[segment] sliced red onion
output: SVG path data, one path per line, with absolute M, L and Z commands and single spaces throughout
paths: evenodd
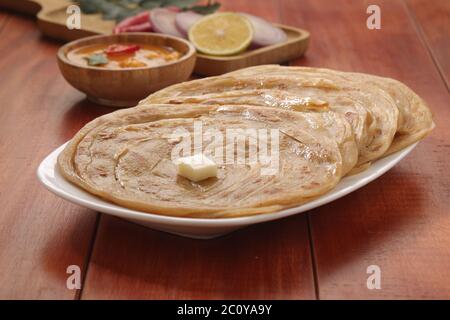
M 118 33 L 137 32 L 151 32 L 152 30 L 152 26 L 149 20 L 147 22 L 135 25 L 131 25 L 126 27 L 124 27 L 117 32 Z
M 113 32 L 114 34 L 123 32 L 127 32 L 128 29 L 133 26 L 141 25 L 146 24 L 146 28 L 149 30 L 143 30 L 146 31 L 151 31 L 150 14 L 148 11 L 144 11 L 134 16 L 126 18 L 116 25 Z
M 192 11 L 185 11 L 177 14 L 175 18 L 175 23 L 179 31 L 186 36 L 191 26 L 201 18 L 204 16 L 202 15 Z
M 164 7 L 164 8 L 169 10 L 172 11 L 176 12 L 180 12 L 182 10 L 178 7 L 173 5 L 171 6 Z
M 254 29 L 254 35 L 252 41 L 252 45 L 256 47 L 260 47 L 272 45 L 285 41 L 288 38 L 284 31 L 279 28 L 274 26 L 269 22 L 259 17 L 244 13 L 240 13 L 244 16 L 249 19 Z
M 156 32 L 179 37 L 184 37 L 182 33 L 178 30 L 175 24 L 175 17 L 177 13 L 171 10 L 163 8 L 156 8 L 151 11 L 150 16 L 150 20 L 153 26 L 153 28 Z

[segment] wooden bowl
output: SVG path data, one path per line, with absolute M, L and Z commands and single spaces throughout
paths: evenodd
M 99 104 L 117 107 L 127 107 L 136 105 L 140 100 L 146 97 L 151 93 L 170 85 L 187 80 L 190 76 L 195 65 L 196 56 L 195 49 L 189 42 L 182 39 L 166 35 L 146 33 L 122 33 L 124 34 L 95 36 L 85 38 L 71 42 L 61 47 L 57 54 L 59 68 L 63 76 L 72 86 L 86 94 L 89 99 Z M 68 52 L 80 47 L 98 43 L 102 44 L 125 43 L 147 44 L 165 46 L 169 46 L 184 54 L 180 59 L 160 66 L 150 67 L 115 69 L 108 69 L 99 67 L 78 65 L 67 58 Z

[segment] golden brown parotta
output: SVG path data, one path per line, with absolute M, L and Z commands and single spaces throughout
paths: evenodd
M 248 76 L 269 75 L 280 75 L 297 76 L 300 74 L 321 74 L 328 77 L 332 74 L 346 81 L 352 86 L 359 87 L 363 90 L 368 86 L 376 86 L 383 90 L 392 97 L 399 111 L 399 116 L 397 130 L 394 140 L 385 155 L 395 152 L 423 138 L 433 129 L 435 125 L 433 121 L 431 112 L 425 102 L 413 91 L 404 84 L 394 79 L 365 74 L 361 73 L 345 72 L 322 68 L 300 67 L 286 67 L 275 65 L 264 65 L 239 70 L 228 74 L 238 76 L 242 73 Z
M 159 214 L 198 217 L 225 217 L 256 214 L 278 210 L 300 204 L 333 188 L 341 178 L 357 162 L 357 148 L 350 125 L 342 116 L 333 112 L 309 112 L 299 113 L 264 107 L 242 106 L 149 105 L 115 112 L 96 119 L 85 126 L 71 141 L 58 158 L 59 169 L 66 178 L 89 192 L 126 207 Z M 223 132 L 230 129 L 279 129 L 279 164 L 277 174 L 261 175 L 261 163 L 248 164 L 225 163 L 220 166 L 218 176 L 198 182 L 192 182 L 178 175 L 172 158 L 173 152 L 182 141 L 173 138 L 173 133 L 181 128 L 192 133 L 195 121 L 201 121 L 203 131 L 214 129 Z M 202 150 L 205 154 L 209 143 L 204 143 Z
M 119 111 L 98 118 L 86 125 L 71 141 L 58 158 L 59 169 L 67 179 L 91 193 L 125 207 L 158 214 L 195 217 L 228 217 L 266 213 L 298 205 L 319 196 L 332 189 L 344 175 L 364 169 L 373 161 L 419 140 L 431 131 L 434 125 L 430 112 L 425 103 L 410 89 L 396 80 L 357 73 L 347 73 L 324 69 L 269 65 L 243 69 L 221 76 L 186 82 L 166 88 L 144 99 L 137 107 Z M 250 135 L 244 144 L 235 144 L 234 140 L 216 140 L 212 134 L 199 146 L 188 144 L 189 151 L 206 153 L 219 164 L 219 175 L 196 183 L 177 175 L 174 157 L 185 145 L 185 139 L 174 138 L 173 133 L 180 129 L 191 138 L 197 122 L 202 123 L 202 130 L 226 136 L 227 130 L 249 130 L 259 134 Z M 279 141 L 276 174 L 263 174 L 267 164 L 248 161 L 251 146 L 261 151 L 260 142 Z M 228 162 L 223 153 L 216 154 L 217 147 L 224 149 L 233 146 L 233 157 L 243 153 L 247 159 L 243 162 Z M 268 134 L 262 141 L 258 129 L 278 132 L 277 138 Z
M 332 110 L 343 114 L 351 124 L 355 133 L 359 149 L 359 165 L 364 164 L 396 151 L 423 138 L 434 126 L 430 111 L 422 100 L 406 86 L 396 80 L 357 73 L 347 73 L 324 69 L 300 67 L 285 67 L 274 65 L 268 65 L 243 69 L 220 76 L 187 82 L 169 87 L 150 96 L 140 103 L 176 103 L 243 104 L 284 108 L 297 111 L 308 110 Z

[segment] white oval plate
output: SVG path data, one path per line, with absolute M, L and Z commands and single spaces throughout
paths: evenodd
M 356 175 L 344 177 L 334 189 L 311 202 L 295 207 L 276 212 L 251 216 L 232 218 L 204 219 L 194 218 L 184 218 L 152 214 L 125 208 L 104 200 L 89 193 L 69 182 L 62 177 L 56 166 L 58 154 L 65 148 L 65 144 L 56 149 L 43 160 L 37 171 L 38 178 L 48 190 L 69 201 L 91 209 L 116 216 L 155 229 L 187 237 L 204 239 L 213 238 L 250 225 L 282 218 L 307 211 L 330 202 L 346 195 L 362 187 L 388 171 L 414 149 L 417 143 L 377 161 L 366 170 Z

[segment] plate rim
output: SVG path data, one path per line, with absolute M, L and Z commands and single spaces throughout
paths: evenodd
M 308 211 L 324 205 L 343 197 L 375 180 L 395 166 L 415 148 L 419 142 L 410 145 L 405 148 L 378 160 L 387 162 L 383 166 L 368 174 L 364 171 L 355 175 L 345 177 L 339 182 L 337 186 L 326 193 L 311 201 L 301 205 L 273 212 L 249 216 L 222 218 L 203 218 L 170 216 L 151 213 L 130 209 L 100 198 L 87 192 L 87 191 L 66 180 L 65 181 L 82 193 L 94 198 L 94 200 L 87 199 L 71 193 L 48 178 L 48 169 L 56 181 L 59 178 L 64 179 L 58 171 L 56 164 L 56 160 L 59 154 L 68 143 L 68 141 L 54 150 L 44 158 L 37 168 L 36 172 L 38 179 L 44 186 L 48 190 L 58 196 L 68 201 L 87 208 L 107 214 L 111 214 L 117 216 L 127 219 L 131 219 L 168 225 L 178 225 L 204 227 L 234 227 L 243 226 L 281 219 Z M 362 176 L 356 182 L 340 190 L 333 192 L 338 185 L 349 178 L 355 179 L 360 175 Z

